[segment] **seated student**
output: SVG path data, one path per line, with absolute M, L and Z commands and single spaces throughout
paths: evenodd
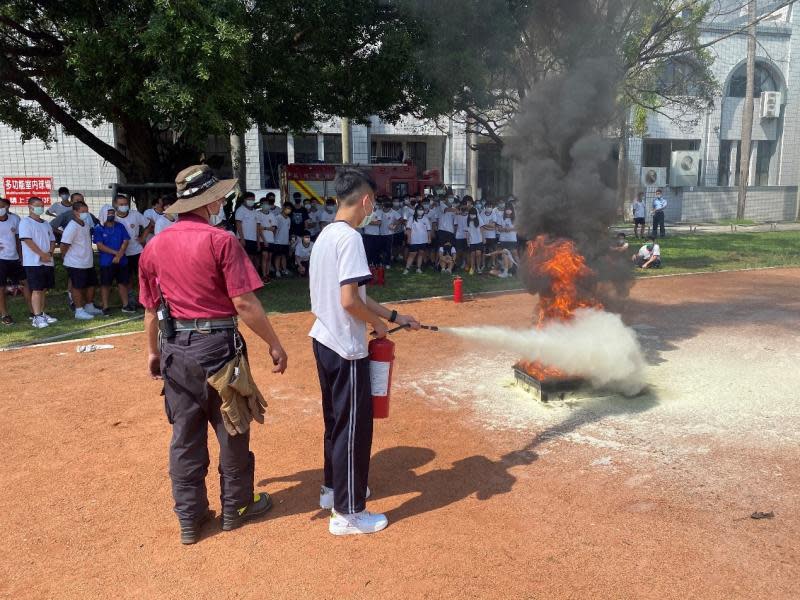
M 614 244 L 609 248 L 613 252 L 624 252 L 628 251 L 629 245 L 626 239 L 626 234 L 622 232 L 617 234 Z
M 457 251 L 450 239 L 447 239 L 438 250 L 438 262 L 441 273 L 447 273 L 452 274 Z
M 130 276 L 128 266 L 128 259 L 125 254 L 130 238 L 126 227 L 116 221 L 116 209 L 110 205 L 105 205 L 99 213 L 102 223 L 96 226 L 93 231 L 93 240 L 99 252 L 102 311 L 105 316 L 111 314 L 109 305 L 110 288 L 116 279 L 123 312 L 136 312 L 128 304 L 128 289 L 130 282 Z
M 651 268 L 661 268 L 660 247 L 655 241 L 655 239 L 652 235 L 647 237 L 645 245 L 642 246 L 638 252 L 631 257 L 636 266 L 644 269 Z
M 314 244 L 311 239 L 311 234 L 308 230 L 303 233 L 302 238 L 297 241 L 294 247 L 294 261 L 299 274 L 303 277 L 307 276 L 308 272 L 310 257 Z
M 489 273 L 494 276 L 501 278 L 507 278 L 513 276 L 511 272 L 512 268 L 518 266 L 518 264 L 515 260 L 512 251 L 505 248 L 500 248 L 487 255 L 487 258 L 491 257 L 495 259 L 499 258 L 499 265 L 492 268 Z

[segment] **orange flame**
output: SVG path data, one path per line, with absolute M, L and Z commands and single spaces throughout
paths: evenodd
M 595 272 L 587 266 L 584 258 L 578 251 L 573 241 L 566 239 L 551 239 L 545 235 L 541 235 L 527 244 L 527 265 L 532 278 L 547 278 L 549 282 L 549 290 L 539 293 L 539 302 L 537 328 L 541 327 L 547 322 L 553 319 L 564 321 L 572 318 L 576 309 L 588 307 L 603 307 L 595 298 L 579 287 L 580 280 L 593 276 Z M 537 362 L 522 361 L 517 364 L 529 374 L 541 381 L 546 379 L 563 378 L 569 375 Z

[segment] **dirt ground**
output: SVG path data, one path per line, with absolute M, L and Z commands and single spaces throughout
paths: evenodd
M 166 453 L 170 434 L 157 384 L 145 377 L 143 335 L 113 338 L 114 350 L 77 355 L 74 342 L 4 354 L 0 486 L 0 598 L 543 598 L 800 598 L 800 406 L 797 402 L 800 349 L 800 268 L 652 279 L 637 283 L 622 315 L 637 330 L 648 358 L 648 392 L 634 399 L 597 396 L 539 406 L 510 384 L 512 357 L 471 347 L 436 333 L 399 334 L 391 418 L 376 422 L 369 508 L 387 513 L 391 526 L 381 534 L 341 539 L 328 535 L 326 516 L 317 507 L 321 470 L 321 415 L 308 331 L 310 314 L 280 316 L 273 319 L 290 355 L 290 370 L 283 376 L 269 375 L 263 346 L 249 339 L 256 379 L 270 398 L 267 425 L 256 427 L 252 438 L 258 486 L 274 495 L 275 507 L 266 519 L 223 534 L 216 519 L 196 546 L 181 547 L 171 502 Z M 489 324 L 528 326 L 535 301 L 523 293 L 466 302 L 424 301 L 402 306 L 426 322 L 444 325 Z M 211 436 L 210 504 L 219 512 L 215 440 Z M 773 519 L 753 520 L 753 511 L 774 511 Z

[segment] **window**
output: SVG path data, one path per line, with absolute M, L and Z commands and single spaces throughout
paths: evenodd
M 778 91 L 778 85 L 770 69 L 762 63 L 756 62 L 754 77 L 754 97 L 760 97 L 763 91 Z M 731 78 L 727 96 L 741 98 L 745 97 L 746 89 L 746 65 L 742 64 L 735 72 Z
M 294 137 L 294 143 L 295 163 L 311 163 L 318 161 L 317 134 L 296 134 Z
M 424 142 L 407 142 L 408 154 L 408 158 L 412 160 L 416 168 L 418 175 L 421 175 L 427 168 L 427 144 Z
M 271 133 L 262 135 L 265 174 L 264 179 L 264 188 L 271 189 L 279 188 L 279 166 L 288 164 L 287 143 L 287 135 L 283 134 Z
M 383 141 L 381 144 L 381 156 L 397 160 L 402 160 L 404 157 L 403 147 L 402 142 L 396 141 Z
M 697 96 L 699 92 L 697 79 L 696 68 L 692 63 L 685 61 L 674 59 L 667 62 L 658 84 L 658 88 L 660 92 L 666 95 L 681 96 Z
M 340 134 L 324 134 L 324 162 L 331 164 L 338 164 L 342 162 L 342 143 Z
M 763 140 L 757 142 L 757 152 L 755 176 L 752 185 L 757 186 L 765 186 L 769 185 L 770 171 L 770 165 L 776 149 L 776 141 Z
M 724 187 L 730 186 L 732 159 L 733 142 L 730 140 L 722 140 L 720 144 L 720 150 L 718 168 L 718 185 Z M 736 156 L 738 156 L 738 148 L 737 146 Z
M 670 142 L 667 140 L 644 140 L 643 145 L 643 166 L 648 167 L 670 167 Z

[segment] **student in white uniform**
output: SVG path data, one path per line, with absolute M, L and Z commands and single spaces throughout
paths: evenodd
M 30 312 L 32 313 L 31 296 L 27 281 L 27 277 L 20 258 L 21 249 L 19 235 L 20 218 L 15 214 L 9 212 L 10 202 L 6 199 L 0 197 L 0 322 L 4 325 L 11 325 L 15 322 L 8 312 L 6 302 L 6 285 L 22 285 L 22 290 Z
M 654 236 L 650 235 L 646 238 L 646 242 L 637 253 L 633 255 L 632 260 L 636 266 L 644 269 L 661 267 L 660 248 L 659 244 L 656 243 Z
M 452 274 L 457 252 L 451 241 L 449 240 L 439 247 L 438 254 L 439 268 L 442 273 Z
M 311 235 L 312 241 L 316 239 L 320 231 L 319 219 L 320 217 L 320 204 L 315 200 L 308 200 L 307 198 L 304 202 L 304 207 L 308 211 L 307 228 Z
M 234 217 L 237 234 L 241 244 L 245 250 L 256 269 L 259 267 L 260 245 L 258 238 L 257 212 L 255 208 L 255 194 L 252 192 L 245 192 L 242 204 L 236 209 Z
M 515 211 L 512 203 L 507 202 L 503 210 L 503 214 L 497 225 L 499 244 L 501 248 L 509 250 L 512 254 L 515 263 L 519 264 L 519 258 L 517 234 L 515 226 Z
M 60 202 L 52 204 L 49 208 L 46 209 L 46 214 L 53 217 L 57 217 L 60 215 L 71 211 L 71 196 L 68 188 L 61 186 L 58 191 Z
M 257 217 L 258 235 L 261 241 L 261 271 L 262 281 L 267 284 L 270 280 L 269 277 L 271 269 L 272 249 L 275 243 L 275 232 L 277 228 L 276 218 L 271 207 L 263 198 Z
M 44 328 L 58 321 L 45 312 L 46 296 L 48 290 L 53 288 L 55 283 L 53 254 L 55 247 L 55 237 L 51 226 L 41 218 L 45 211 L 43 201 L 37 197 L 31 197 L 28 202 L 29 215 L 21 219 L 19 227 L 19 237 L 22 243 L 22 264 L 25 269 L 28 283 L 31 293 L 32 312 L 34 316 L 32 320 L 32 326 L 36 328 Z
M 646 214 L 646 206 L 644 200 L 644 193 L 639 192 L 632 204 L 632 213 L 634 224 L 634 236 L 638 238 L 643 238 L 645 234 Z
M 380 531 L 388 525 L 387 517 L 366 511 L 370 456 L 373 430 L 372 393 L 367 341 L 367 324 L 371 325 L 379 339 L 385 337 L 388 331 L 383 319 L 419 330 L 419 323 L 412 317 L 399 314 L 367 298 L 365 285 L 372 277 L 361 237 L 355 228 L 366 223 L 375 209 L 375 184 L 367 172 L 346 166 L 337 173 L 335 184 L 339 207 L 336 220 L 322 230 L 311 255 L 309 284 L 312 311 L 317 319 L 310 332 L 320 382 L 324 423 L 324 480 L 320 495 L 320 508 L 332 510 L 328 531 L 334 535 L 365 534 Z
M 401 220 L 399 213 L 393 210 L 391 201 L 385 199 L 381 208 L 380 245 L 379 259 L 387 270 L 390 268 L 393 254 L 393 240 Z
M 495 255 L 493 254 L 497 246 L 497 232 L 496 228 L 497 224 L 495 207 L 493 203 L 490 201 L 485 203 L 483 208 L 479 213 L 479 219 L 484 240 L 483 256 L 481 262 L 481 271 L 485 266 L 486 258 L 489 257 L 490 261 L 490 267 L 494 269 L 495 263 Z
M 369 265 L 377 265 L 379 260 L 381 236 L 380 238 L 381 218 L 381 214 L 379 210 L 375 210 L 372 214 L 370 221 L 363 227 L 363 239 Z
M 409 270 L 415 259 L 417 263 L 417 273 L 422 273 L 422 263 L 426 252 L 431 242 L 431 228 L 430 223 L 424 215 L 424 209 L 422 205 L 418 204 L 411 219 L 406 226 L 407 241 L 409 253 L 406 262 L 406 266 L 403 274 L 408 274 Z
M 471 275 L 482 272 L 481 265 L 481 261 L 483 245 L 483 235 L 477 209 L 473 207 L 467 215 L 467 224 L 466 228 L 468 248 L 468 273 Z
M 458 210 L 454 217 L 455 237 L 454 245 L 457 251 L 456 264 L 459 268 L 464 268 L 467 261 L 468 255 L 467 228 L 467 218 L 471 205 L 467 203 L 467 198 L 472 198 L 466 195 L 461 202 Z
M 130 290 L 133 298 L 137 298 L 135 290 L 137 288 L 139 259 L 144 249 L 145 240 L 154 229 L 149 220 L 136 210 L 131 208 L 129 198 L 123 194 L 118 194 L 114 202 L 114 207 L 116 211 L 116 221 L 125 227 L 130 239 L 126 252 L 128 267 L 130 275 Z M 140 307 L 130 298 L 125 312 L 134 312 Z
M 74 317 L 79 320 L 90 320 L 104 312 L 93 304 L 95 289 L 98 284 L 97 276 L 94 267 L 94 254 L 92 244 L 92 233 L 94 222 L 85 202 L 77 201 L 72 203 L 72 213 L 73 217 L 65 227 L 61 238 L 60 247 L 63 263 L 67 271 L 72 287 L 72 298 L 76 307 Z
M 164 200 L 168 195 L 163 195 L 158 196 L 151 207 L 147 209 L 143 212 L 144 217 L 148 219 L 153 228 L 152 233 L 147 236 L 146 241 L 148 243 L 156 233 L 156 229 L 159 217 L 163 215 L 165 207 L 164 204 Z
M 311 239 L 310 231 L 306 231 L 302 237 L 297 242 L 294 249 L 294 257 L 295 265 L 301 277 L 305 277 L 308 272 L 310 258 L 314 244 Z
M 328 198 L 325 203 L 325 208 L 319 211 L 318 221 L 320 232 L 335 219 L 336 207 L 336 201 L 332 198 Z
M 276 277 L 288 276 L 289 272 L 287 266 L 287 262 L 289 251 L 291 221 L 293 210 L 291 204 L 287 202 L 282 206 L 282 212 L 274 216 L 275 226 L 275 242 L 271 249 L 271 253 L 273 257 Z

